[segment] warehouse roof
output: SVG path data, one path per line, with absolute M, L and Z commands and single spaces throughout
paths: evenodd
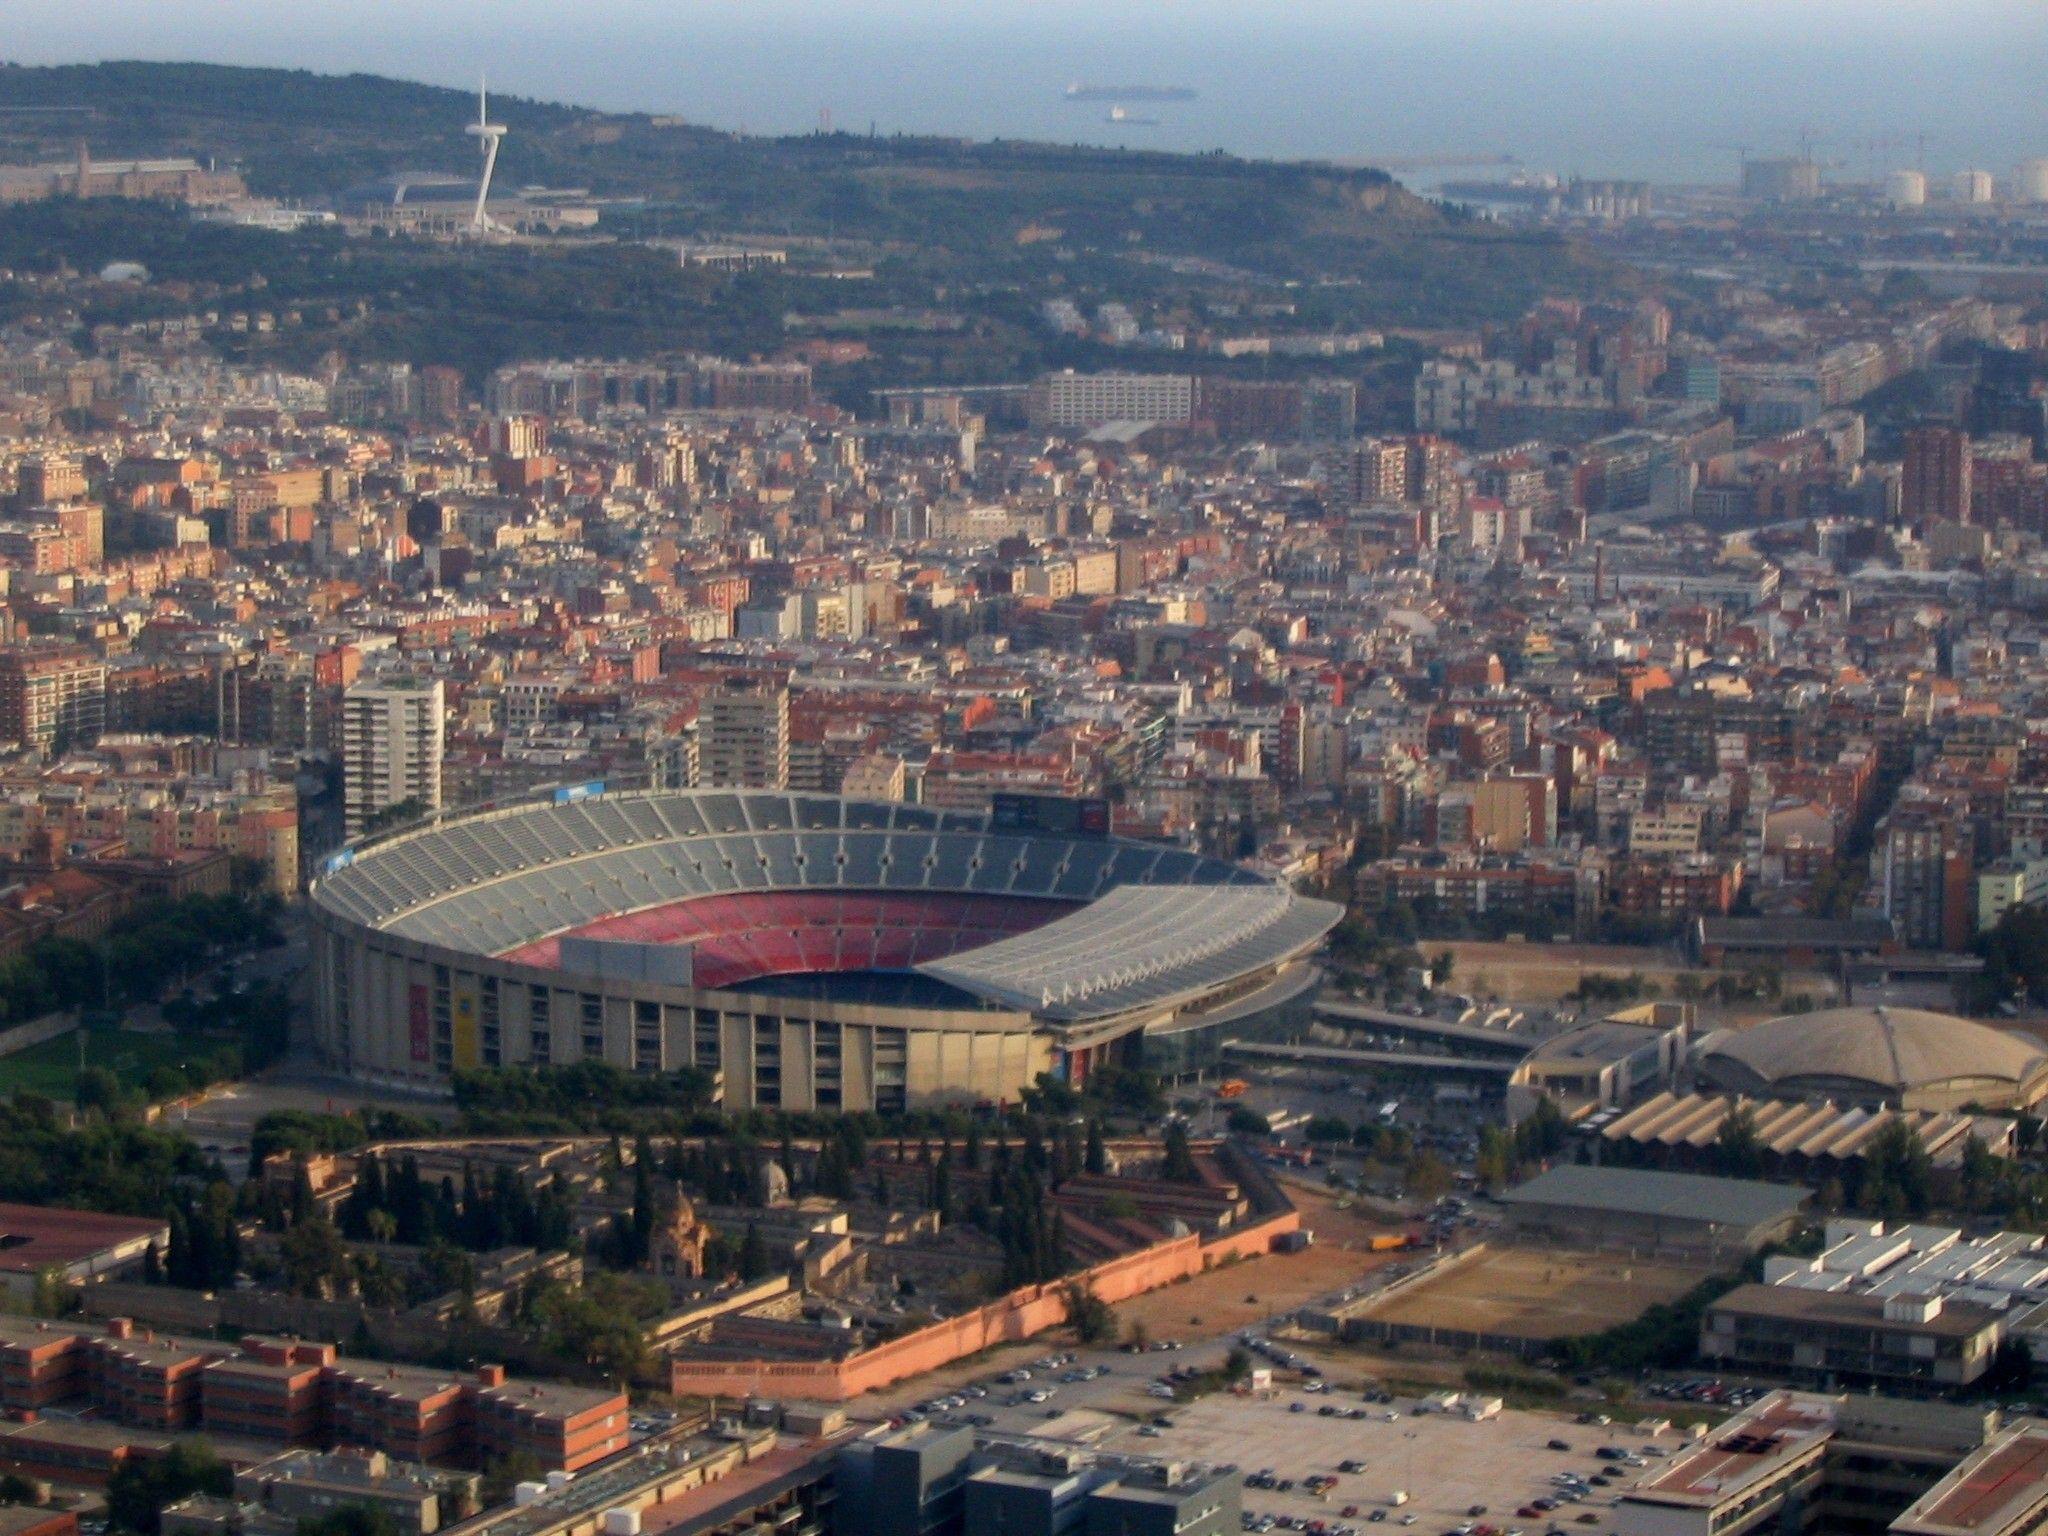
M 1751 1228 L 1791 1216 L 1802 1207 L 1812 1192 L 1800 1186 L 1680 1173 L 1569 1164 L 1551 1170 L 1498 1197 L 1506 1205 L 1532 1207 L 1571 1207 L 1608 1214 L 1670 1218 L 1730 1227 Z
M 65 1268 L 136 1245 L 168 1240 L 169 1226 L 166 1219 L 129 1217 L 55 1207 L 0 1203 L 0 1273 L 36 1274 L 47 1268 Z

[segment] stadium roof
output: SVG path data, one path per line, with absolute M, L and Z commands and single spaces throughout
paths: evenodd
M 378 931 L 471 954 L 500 956 L 609 918 L 705 897 L 752 892 L 894 892 L 1035 899 L 1085 906 L 1016 940 L 1003 940 L 919 969 L 984 998 L 1057 1019 L 1094 1019 L 1207 989 L 1235 975 L 1291 958 L 1318 942 L 1342 914 L 1333 903 L 1309 900 L 1232 863 L 1164 845 L 1101 837 L 992 831 L 985 815 L 784 792 L 713 790 L 602 794 L 454 817 L 348 851 L 315 882 L 310 898 L 326 911 Z
M 1571 1207 L 1600 1213 L 1679 1219 L 1746 1230 L 1793 1215 L 1812 1193 L 1802 1186 L 1689 1174 L 1566 1163 L 1498 1196 L 1500 1202 L 1512 1206 Z
M 1246 886 L 1121 886 L 1082 910 L 1031 931 L 917 968 L 922 972 L 984 998 L 1064 1021 L 1107 1016 L 1213 984 L 1319 940 L 1343 913 L 1337 904 L 1300 898 L 1277 884 Z

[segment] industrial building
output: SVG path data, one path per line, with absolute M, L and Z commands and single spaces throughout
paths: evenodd
M 1541 1097 L 1552 1098 L 1569 1117 L 1577 1112 L 1621 1108 L 1669 1084 L 1686 1054 L 1692 1021 L 1691 1005 L 1678 1003 L 1652 1003 L 1606 1016 L 1563 1031 L 1537 1044 L 1510 1076 L 1508 1099 L 1511 1117 L 1518 1119 Z
M 2027 1231 L 1965 1234 L 1961 1229 L 1926 1223 L 1892 1224 L 1864 1219 L 1832 1218 L 1826 1223 L 1823 1250 L 1812 1258 L 1773 1256 L 1764 1264 L 1763 1285 L 1744 1289 L 1861 1300 L 1862 1310 L 1839 1313 L 1851 1325 L 1864 1313 L 1893 1304 L 1879 1327 L 1897 1349 L 1918 1348 L 1921 1359 L 1881 1360 L 1864 1375 L 1920 1380 L 1926 1367 L 1945 1357 L 1941 1344 L 1908 1345 L 1918 1324 L 1929 1337 L 1950 1337 L 1959 1317 L 1984 1326 L 1991 1343 L 1963 1354 L 1959 1367 L 1940 1364 L 1941 1385 L 1967 1384 L 1990 1368 L 1992 1351 L 2000 1340 L 2017 1339 L 2038 1354 L 2048 1349 L 2048 1240 Z M 1800 1315 L 1798 1300 L 1743 1298 L 1711 1346 L 1721 1358 L 1791 1348 L 1783 1366 L 1813 1379 L 1848 1379 L 1855 1360 L 1819 1353 L 1825 1341 L 1819 1331 L 1803 1338 L 1768 1319 Z
M 2048 1479 L 2042 1476 L 2042 1425 L 2030 1419 L 2009 1426 L 1995 1408 L 1861 1396 L 1844 1397 L 1782 1391 L 1769 1394 L 1670 1459 L 1657 1464 L 1621 1495 L 1612 1514 L 1616 1536 L 1743 1536 L 1752 1531 L 1908 1533 L 1919 1536 L 2007 1536 L 2037 1528 L 2021 1520 L 2048 1505 Z
M 1156 1536 L 1233 1536 L 1241 1522 L 1240 1473 L 1235 1469 L 1112 1455 L 1061 1442 L 1019 1442 L 976 1437 L 972 1430 L 915 1424 L 848 1446 L 840 1455 L 838 1536 Z
M 1499 1196 L 1510 1228 L 1525 1241 L 1689 1254 L 1714 1258 L 1740 1257 L 1787 1235 L 1799 1222 L 1811 1192 L 1803 1187 L 1697 1175 L 1569 1164 L 1554 1168 Z
M 1788 1285 L 1744 1284 L 1712 1303 L 1702 1318 L 1699 1351 L 1707 1368 L 1805 1380 L 1822 1386 L 1927 1393 L 1957 1392 L 1975 1385 L 1991 1368 L 2004 1334 L 2002 1314 L 1977 1301 L 1949 1301 L 1937 1295 L 1808 1290 Z
M 428 1536 L 477 1512 L 480 1496 L 481 1475 L 392 1460 L 382 1452 L 350 1450 L 327 1453 L 296 1449 L 236 1472 L 232 1497 L 195 1494 L 166 1506 L 161 1521 L 162 1536 L 296 1536 L 301 1521 L 318 1521 L 341 1507 L 369 1508 L 384 1516 L 401 1536 Z
M 1725 1094 L 1660 1092 L 1612 1118 L 1586 1124 L 1601 1160 L 1673 1169 L 1711 1171 L 1721 1153 L 1721 1141 L 1731 1115 L 1747 1115 L 1763 1176 L 1819 1185 L 1829 1179 L 1846 1180 L 1859 1168 L 1866 1153 L 1894 1122 L 1904 1122 L 1939 1172 L 1951 1177 L 1959 1168 L 1972 1138 L 1995 1157 L 2011 1154 L 2015 1123 L 2007 1117 L 1947 1111 L 1870 1108 L 1828 1100 L 1760 1100 Z

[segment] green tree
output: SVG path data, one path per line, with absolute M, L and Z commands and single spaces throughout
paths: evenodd
M 1926 1215 L 1933 1197 L 1933 1163 L 1915 1129 L 1902 1118 L 1893 1115 L 1882 1125 L 1866 1147 L 1858 1204 L 1886 1217 Z
M 36 1316 L 50 1318 L 63 1316 L 71 1310 L 74 1298 L 71 1287 L 60 1270 L 53 1267 L 45 1267 L 37 1272 L 31 1296 L 31 1310 Z
M 534 1454 L 526 1450 L 516 1449 L 488 1459 L 483 1463 L 479 1501 L 485 1509 L 512 1502 L 516 1486 L 521 1482 L 542 1480 L 546 1470 Z
M 1514 1168 L 1513 1144 L 1510 1136 L 1496 1125 L 1482 1128 L 1473 1171 L 1481 1187 L 1490 1192 L 1496 1192 L 1512 1183 Z
M 1113 1337 L 1115 1329 L 1115 1314 L 1112 1308 L 1098 1296 L 1084 1283 L 1077 1281 L 1068 1284 L 1064 1290 L 1068 1322 L 1073 1328 L 1079 1342 L 1086 1346 L 1094 1346 Z
M 1403 1178 L 1405 1191 L 1413 1200 L 1434 1201 L 1448 1192 L 1453 1182 L 1451 1170 L 1436 1154 L 1425 1150 L 1417 1153 L 1407 1162 Z
M 1958 1176 L 1959 1193 L 1966 1208 L 1971 1211 L 1982 1211 L 1992 1203 L 2002 1179 L 2000 1160 L 1993 1155 L 1974 1131 L 1966 1139 Z
M 1096 1176 L 1106 1175 L 1108 1171 L 1107 1155 L 1102 1126 L 1099 1120 L 1091 1119 L 1087 1126 L 1083 1166 L 1086 1173 Z
M 1746 1099 L 1737 1102 L 1724 1119 L 1716 1139 L 1714 1159 L 1717 1170 L 1724 1176 L 1738 1178 L 1755 1178 L 1762 1172 L 1764 1149 L 1758 1130 L 1754 1107 Z
M 111 1525 L 140 1536 L 157 1536 L 162 1507 L 194 1493 L 224 1497 L 232 1493 L 233 1474 L 203 1440 L 179 1440 L 159 1457 L 127 1459 L 110 1479 L 107 1488 L 107 1511 Z
M 1262 1137 L 1271 1134 L 1271 1125 L 1264 1116 L 1242 1105 L 1234 1105 L 1226 1116 L 1226 1126 L 1233 1134 L 1251 1137 Z
M 111 1115 L 119 1108 L 123 1097 L 119 1080 L 112 1071 L 98 1065 L 88 1065 L 79 1072 L 74 1084 L 74 1104 L 82 1113 L 94 1110 Z
M 766 1277 L 771 1272 L 771 1261 L 763 1238 L 756 1223 L 749 1221 L 746 1227 L 739 1253 L 738 1266 L 741 1280 L 752 1281 Z
M 287 1231 L 280 1245 L 280 1261 L 285 1284 L 293 1294 L 310 1298 L 330 1298 L 345 1292 L 353 1274 L 348 1246 L 335 1225 L 325 1218 L 317 1217 L 299 1222 Z
M 1188 1128 L 1184 1121 L 1175 1119 L 1167 1126 L 1164 1139 L 1164 1152 L 1160 1174 L 1162 1179 L 1173 1182 L 1192 1183 L 1198 1181 L 1200 1177 L 1191 1152 Z

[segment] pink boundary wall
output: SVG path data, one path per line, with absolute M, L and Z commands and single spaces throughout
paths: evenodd
M 1139 1252 L 1123 1255 L 1055 1282 L 1020 1288 L 976 1310 L 934 1324 L 845 1359 L 829 1362 L 674 1362 L 671 1366 L 671 1391 L 687 1396 L 747 1396 L 841 1402 L 938 1368 L 996 1345 L 1026 1340 L 1067 1320 L 1065 1289 L 1080 1282 L 1106 1303 L 1120 1302 L 1235 1259 L 1267 1255 L 1278 1237 L 1301 1228 L 1299 1211 L 1288 1211 L 1204 1243 L 1194 1235 L 1171 1239 Z

